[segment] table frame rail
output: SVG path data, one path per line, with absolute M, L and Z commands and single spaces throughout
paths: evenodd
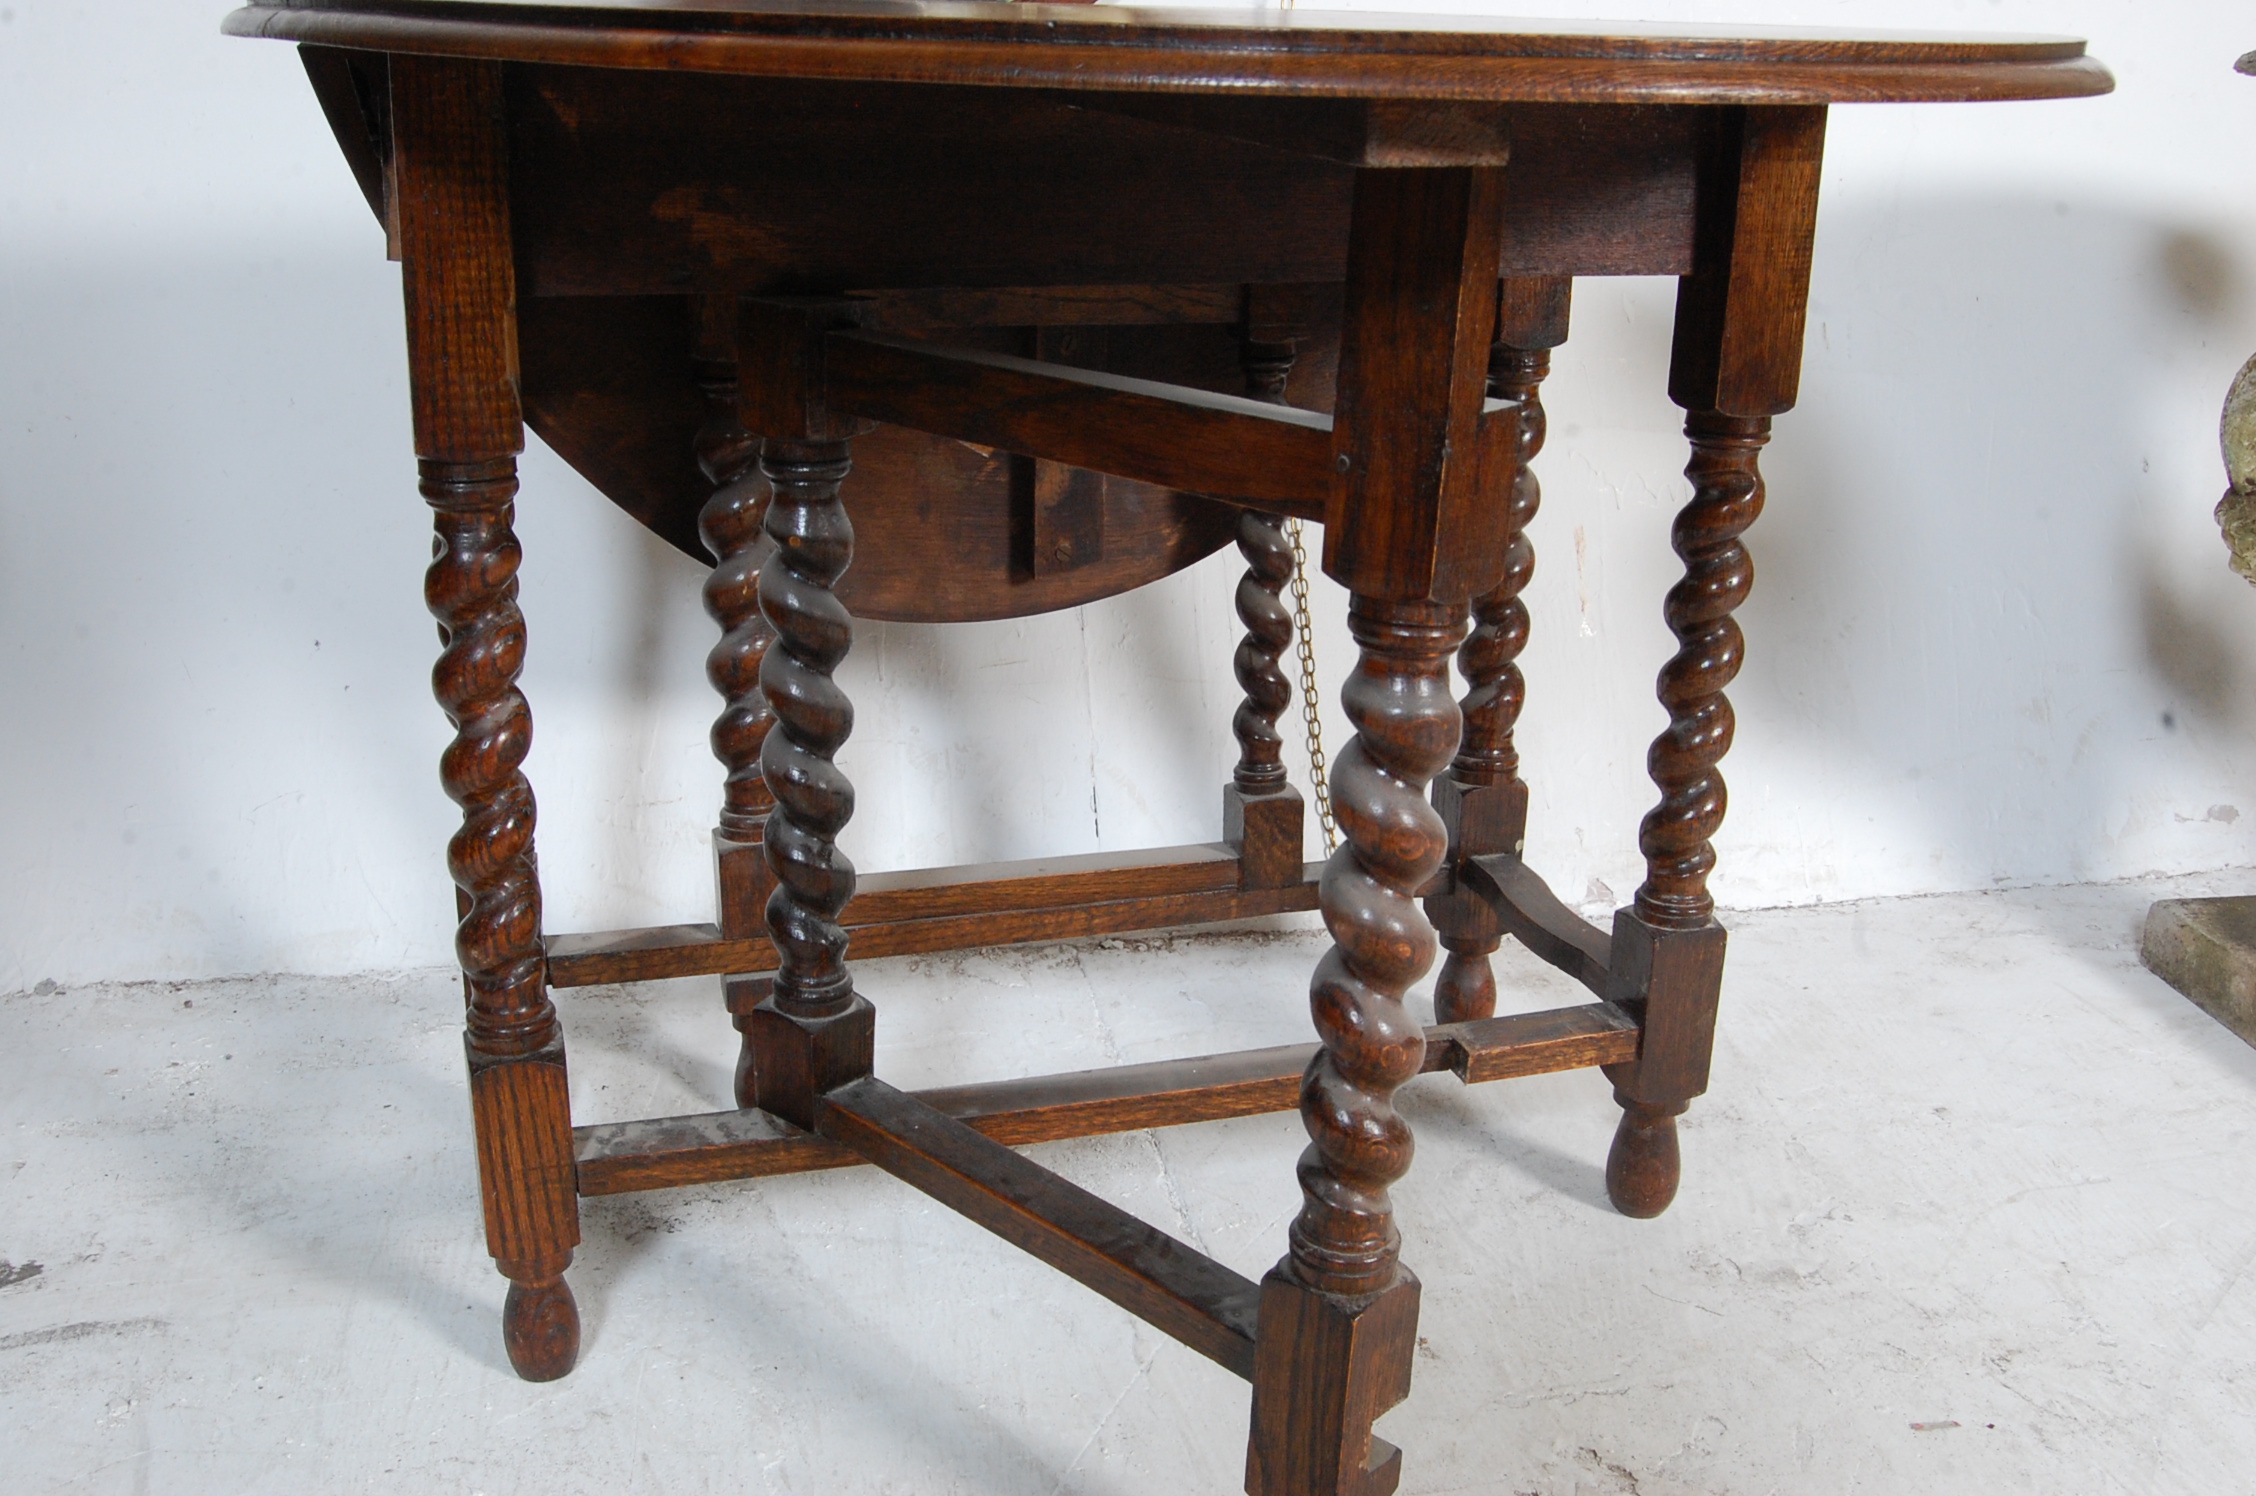
M 1020 1145 L 1291 1110 L 1315 1045 L 1302 1044 L 922 1091 L 914 1099 L 1001 1144 Z M 731 1111 L 580 1126 L 573 1131 L 578 1192 L 589 1197 L 852 1166 L 863 1161 L 852 1152 L 755 1107 Z M 1627 1062 L 1638 1055 L 1639 1032 L 1635 1021 L 1613 1003 L 1599 1003 L 1429 1027 L 1422 1073 L 1452 1072 L 1467 1084 Z

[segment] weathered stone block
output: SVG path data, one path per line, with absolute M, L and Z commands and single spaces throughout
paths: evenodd
M 2140 948 L 2143 964 L 2250 1044 L 2256 1045 L 2256 896 L 2163 901 L 2151 905 Z

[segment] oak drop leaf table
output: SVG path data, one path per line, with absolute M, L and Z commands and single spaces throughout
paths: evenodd
M 403 272 L 417 458 L 438 535 L 425 595 L 444 637 L 434 688 L 456 730 L 441 775 L 464 820 L 450 847 L 487 1240 L 509 1287 L 504 1340 L 520 1374 L 557 1378 L 577 1356 L 578 1315 L 566 1283 L 581 1196 L 868 1161 L 933 1195 L 1252 1382 L 1247 1489 L 1257 1496 L 1380 1496 L 1401 1471 L 1371 1422 L 1408 1394 L 1418 1304 L 1387 1196 L 1412 1154 L 1392 1093 L 1423 1070 L 1474 1081 L 1599 1064 L 1623 1108 L 1606 1179 L 1622 1211 L 1655 1215 L 1677 1189 L 1676 1118 L 1705 1087 L 1725 942 L 1707 890 L 1751 567 L 1739 538 L 1763 505 L 1757 455 L 1796 393 L 1823 134 L 1830 103 L 2067 97 L 2105 92 L 2111 80 L 2076 40 L 1709 32 L 1462 18 L 866 0 L 261 0 L 229 17 L 230 33 L 293 40 Z M 1122 592 L 1235 541 L 1244 554 L 1238 762 L 1215 846 L 857 879 L 834 845 L 853 795 L 833 761 L 852 716 L 833 675 L 862 616 L 947 620 L 1031 613 Z M 1520 861 L 1527 800 L 1514 749 L 1547 352 L 1564 340 L 1573 276 L 1680 276 L 1668 391 L 1687 412 L 1693 493 L 1672 534 L 1686 571 L 1664 605 L 1680 647 L 1659 677 L 1670 722 L 1648 759 L 1661 798 L 1639 831 L 1649 875 L 1607 932 L 1577 917 Z M 718 831 L 715 923 L 572 937 L 541 928 L 512 510 L 526 421 L 611 498 L 691 554 L 709 553 L 725 796 Z M 1319 1045 L 905 1095 L 872 1076 L 874 1013 L 843 957 L 1093 934 L 1320 907 L 1334 940 L 1310 989 Z M 1286 1254 L 1258 1285 L 1035 1166 L 1009 1144 L 1298 1106 L 1311 1138 Z M 720 974 L 743 1045 L 734 1111 L 572 1129 L 553 986 Z M 1289 517 L 1323 524 L 1323 569 L 1349 590 L 1357 659 L 1342 698 L 1356 732 L 1329 780 L 1345 845 L 1323 866 L 1302 866 L 1302 806 L 1279 761 Z M 1592 990 L 1588 1006 L 1499 1017 L 1488 957 L 1509 934 Z M 1447 950 L 1429 1030 L 1403 1004 L 1439 942 Z

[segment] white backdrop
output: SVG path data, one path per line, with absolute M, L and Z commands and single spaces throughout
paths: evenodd
M 2229 70 L 2256 37 L 2246 4 L 1907 0 L 1549 3 L 1551 13 L 1804 24 L 2081 32 L 2121 80 L 2108 100 L 1834 111 L 1801 408 L 1778 423 L 1768 513 L 1749 538 L 1758 566 L 1718 895 L 1742 906 L 2256 864 L 2256 598 L 2229 572 L 2207 513 L 2223 487 L 2214 424 L 2232 369 L 2256 347 L 2256 83 Z M 413 487 L 396 276 L 287 47 L 219 38 L 224 0 L 5 0 L 0 5 L 0 959 L 0 992 L 54 982 L 412 967 L 447 962 L 451 903 L 439 853 L 454 821 L 434 769 L 447 730 L 427 691 L 434 632 L 419 603 L 428 519 Z M 843 759 L 862 793 L 847 845 L 865 869 L 1211 839 L 1230 755 L 1233 558 L 1225 555 L 1146 593 L 1018 624 L 865 627 L 846 671 L 860 723 Z M 1686 492 L 1677 414 L 1661 394 L 1673 283 L 1586 280 L 1552 383 L 1524 747 L 1535 792 L 1529 855 L 1571 899 L 1628 896 L 1662 659 L 1667 520 Z M 521 503 L 541 848 L 552 931 L 709 917 L 706 835 L 717 799 L 697 567 L 661 546 L 536 446 Z M 1318 583 L 1326 686 L 1348 666 L 1342 597 Z

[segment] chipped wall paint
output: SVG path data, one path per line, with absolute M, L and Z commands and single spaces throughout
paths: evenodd
M 1758 565 L 1718 892 L 1739 906 L 2256 864 L 2256 597 L 2227 570 L 2215 528 L 2218 402 L 2256 340 L 2256 242 L 2244 142 L 2256 136 L 2256 83 L 2230 71 L 2249 38 L 2237 5 L 1799 3 L 1732 5 L 1746 23 L 2082 31 L 2121 78 L 2116 97 L 2076 103 L 1835 111 L 1802 398 L 1767 456 L 1771 507 L 1749 538 Z M 395 275 L 287 50 L 217 37 L 224 2 L 15 0 L 0 36 L 0 235 L 0 888 L 0 992 L 57 980 L 403 968 L 447 961 L 446 804 L 433 767 L 446 730 L 426 690 L 433 640 L 418 601 L 428 522 L 412 488 Z M 848 847 L 865 869 L 1173 843 L 1216 835 L 1229 746 L 1232 561 L 1224 556 L 1146 593 L 1047 618 L 953 628 L 867 627 L 845 674 L 860 716 L 843 760 L 861 790 Z M 1678 417 L 1661 392 L 1672 286 L 1586 281 L 1552 381 L 1523 745 L 1535 790 L 1530 853 L 1563 892 L 1602 904 L 1633 889 L 1654 673 L 1669 649 L 1657 602 L 1676 574 L 1666 524 L 1684 494 Z M 552 929 L 702 918 L 710 903 L 705 837 L 716 795 L 697 568 L 656 544 L 537 448 L 521 504 L 542 857 Z M 1317 586 L 1324 679 L 1347 668 L 1343 597 Z M 1715 17 L 1716 7 L 1642 3 L 1640 14 Z

